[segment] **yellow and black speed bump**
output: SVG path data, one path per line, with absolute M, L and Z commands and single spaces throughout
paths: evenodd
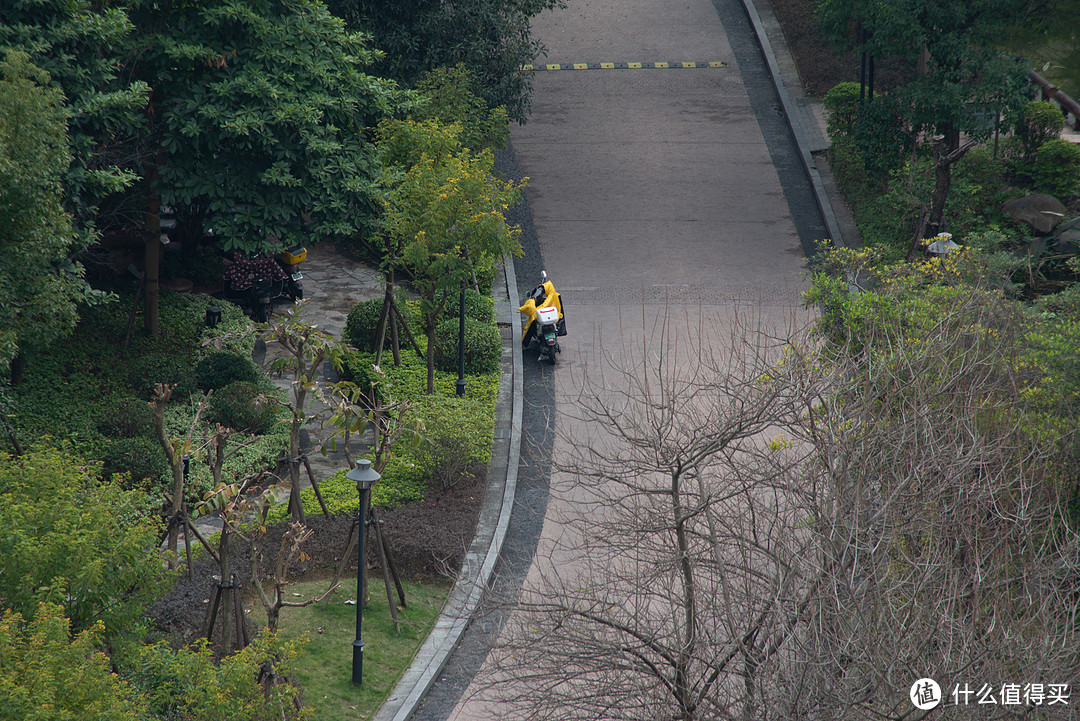
M 727 67 L 727 63 L 716 61 L 645 62 L 631 62 L 568 63 L 531 64 L 522 66 L 523 71 L 549 71 L 572 70 L 608 69 L 686 69 L 719 68 Z

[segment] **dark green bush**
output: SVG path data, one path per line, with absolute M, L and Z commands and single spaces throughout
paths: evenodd
M 363 352 L 374 352 L 376 339 L 375 335 L 383 304 L 383 298 L 359 302 L 348 314 L 343 336 L 345 342 Z M 423 325 L 420 318 L 418 304 L 404 299 L 403 295 L 396 298 L 396 304 L 415 337 L 422 335 Z M 401 345 L 406 345 L 407 341 L 404 337 L 404 332 L 401 332 Z M 390 330 L 388 325 L 386 339 L 390 339 Z
M 499 370 L 502 350 L 502 343 L 498 329 L 490 323 L 483 323 L 466 317 L 464 341 L 465 372 L 472 374 L 492 372 Z M 436 328 L 434 348 L 436 366 L 441 370 L 455 373 L 458 369 L 459 323 L 458 318 L 448 318 L 441 321 Z
M 483 295 L 471 288 L 467 288 L 465 292 L 465 308 L 466 318 L 471 318 L 480 322 L 489 324 L 494 323 L 494 300 L 488 295 Z M 447 300 L 445 311 L 446 317 L 458 318 L 461 301 L 460 291 L 452 294 Z
M 125 474 L 129 477 L 124 486 L 129 489 L 138 489 L 151 491 L 158 490 L 170 477 L 170 471 L 164 451 L 156 440 L 146 437 L 121 438 L 111 443 L 105 452 L 103 472 L 109 479 Z
M 1052 195 L 1066 203 L 1072 196 L 1080 195 L 1080 146 L 1063 139 L 1048 140 L 1038 149 L 1032 173 L 1032 180 L 1039 191 Z
M 369 402 L 385 403 L 387 398 L 385 390 L 386 379 L 382 377 L 374 371 L 373 364 L 374 354 L 349 352 L 344 355 L 340 375 L 343 380 L 355 383 L 369 398 Z M 374 397 L 369 396 L 374 391 Z
M 1062 113 L 1053 103 L 1046 101 L 1033 101 L 1027 104 L 1015 123 L 1015 135 L 1019 140 L 1022 152 L 1025 157 L 1032 157 L 1042 145 L 1051 140 L 1058 138 L 1064 126 L 1064 117 Z
M 185 400 L 197 390 L 188 360 L 173 353 L 157 352 L 144 355 L 134 361 L 129 382 L 130 387 L 142 398 L 151 399 L 154 394 L 155 383 L 163 383 L 175 386 L 172 397 L 172 401 Z
M 860 98 L 861 88 L 858 82 L 842 82 L 833 87 L 824 97 L 823 102 L 826 114 L 828 137 L 834 142 L 841 138 L 853 138 L 860 109 Z
M 990 225 L 1002 223 L 999 208 L 1007 197 L 1007 184 L 1005 178 L 1005 164 L 999 159 L 994 158 L 991 144 L 972 148 L 954 167 L 951 187 L 945 210 L 950 232 L 954 234 L 954 239 L 961 241 L 969 234 L 983 231 Z M 929 165 L 926 171 L 928 179 L 928 189 L 933 170 Z
M 855 139 L 863 154 L 865 168 L 870 175 L 881 178 L 901 165 L 907 152 L 911 148 L 912 136 L 905 128 L 902 114 L 895 100 L 888 96 L 878 95 L 871 101 L 867 101 L 858 116 L 855 131 Z
M 261 435 L 269 432 L 277 421 L 278 414 L 276 404 L 268 399 L 258 402 L 259 397 L 265 394 L 265 390 L 255 383 L 241 381 L 237 381 L 215 392 L 211 399 L 207 419 L 210 423 L 220 423 L 226 427 Z
M 111 438 L 131 438 L 152 434 L 154 417 L 153 412 L 147 401 L 131 397 L 125 397 L 119 399 L 112 408 L 106 409 L 106 415 L 97 428 L 102 434 Z
M 250 383 L 257 383 L 260 379 L 260 372 L 251 360 L 233 353 L 225 352 L 215 352 L 206 356 L 196 364 L 194 371 L 196 385 L 201 391 L 217 390 L 237 381 L 244 381 Z
M 347 317 L 343 338 L 346 343 L 362 351 L 373 351 L 375 344 L 375 333 L 382 309 L 384 300 L 380 298 L 360 302 L 351 309 Z

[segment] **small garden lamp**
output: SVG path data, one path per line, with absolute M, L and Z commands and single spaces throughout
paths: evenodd
M 358 560 L 356 608 L 356 637 L 353 643 L 352 672 L 352 682 L 358 686 L 362 685 L 363 648 L 362 629 L 363 582 L 365 550 L 367 492 L 380 480 L 381 475 L 371 468 L 371 460 L 361 459 L 356 462 L 356 467 L 347 473 L 346 477 L 356 483 L 359 496 Z
M 960 246 L 951 240 L 952 233 L 943 232 L 936 235 L 928 245 L 927 251 L 939 257 L 944 257 L 959 250 Z

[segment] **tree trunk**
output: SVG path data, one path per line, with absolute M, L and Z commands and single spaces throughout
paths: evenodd
M 148 196 L 146 220 L 146 238 L 144 244 L 144 283 L 145 287 L 144 306 L 144 326 L 155 338 L 159 337 L 159 309 L 160 227 L 160 213 L 161 199 L 155 187 L 160 178 L 156 162 L 147 177 L 147 190 Z
M 929 219 L 926 226 L 924 237 L 931 238 L 942 232 L 944 223 L 944 207 L 947 200 L 951 184 L 951 166 L 962 156 L 960 152 L 959 132 L 957 128 L 950 127 L 943 129 L 943 138 L 935 142 L 934 150 L 935 162 L 935 185 L 931 200 Z
M 696 626 L 697 620 L 695 583 L 686 527 L 687 514 L 682 505 L 680 477 L 680 471 L 674 471 L 672 475 L 670 491 L 678 554 L 678 563 L 682 577 L 682 602 L 684 614 L 685 634 L 675 665 L 675 692 L 681 711 L 682 721 L 693 721 L 696 716 L 695 703 L 690 673 L 696 650 L 697 641 Z
M 233 638 L 234 615 L 233 610 L 233 589 L 225 587 L 232 585 L 229 557 L 231 536 L 227 520 L 220 534 L 219 549 L 219 562 L 220 582 L 222 589 L 222 606 L 220 619 L 222 631 L 221 636 L 221 647 L 224 652 L 228 653 L 231 649 Z
M 289 455 L 288 462 L 289 466 L 290 488 L 289 507 L 292 519 L 304 523 L 305 519 L 300 490 L 299 438 L 301 427 L 301 422 L 299 418 L 294 418 L 290 434 Z
M 431 314 L 427 314 L 426 321 L 427 329 L 427 394 L 434 395 L 434 348 L 435 326 L 435 316 Z
M 25 365 L 25 360 L 21 350 L 10 360 L 10 381 L 13 386 L 19 385 L 22 381 L 23 373 Z

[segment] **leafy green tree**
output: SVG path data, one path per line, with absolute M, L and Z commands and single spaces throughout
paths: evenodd
M 0 47 L 16 47 L 29 54 L 33 63 L 48 72 L 53 86 L 61 89 L 66 97 L 67 127 L 71 158 L 63 178 L 65 207 L 76 216 L 76 229 L 87 236 L 85 242 L 92 242 L 94 225 L 123 224 L 129 220 L 121 216 L 99 222 L 97 218 L 102 200 L 133 184 L 141 174 L 140 157 L 144 152 L 145 111 L 150 90 L 147 84 L 131 77 L 131 39 L 135 28 L 129 18 L 130 9 L 140 0 L 7 0 L 0 4 Z
M 101 621 L 71 636 L 63 607 L 42 602 L 28 620 L 16 611 L 6 610 L 0 623 L 0 718 L 26 720 L 64 719 L 68 721 L 97 721 L 101 719 L 120 721 L 135 721 L 145 718 L 145 706 L 140 696 L 113 672 L 109 658 L 99 650 L 102 627 Z
M 0 606 L 20 613 L 23 618 L 33 618 L 39 603 L 62 604 L 74 633 L 100 625 L 106 639 L 113 643 L 137 636 L 145 609 L 164 585 L 161 560 L 147 550 L 157 547 L 155 523 L 143 515 L 136 494 L 96 480 L 81 462 L 53 449 L 36 449 L 16 458 L 6 455 L 0 456 Z
M 476 77 L 482 96 L 490 107 L 505 106 L 511 119 L 523 123 L 529 110 L 530 75 L 520 69 L 543 52 L 543 46 L 530 37 L 530 19 L 545 9 L 565 6 L 564 0 L 466 0 L 451 3 L 438 0 L 406 0 L 395 2 L 380 0 L 328 0 L 332 12 L 347 21 L 350 27 L 370 32 L 375 46 L 387 52 L 375 70 L 411 87 L 427 72 L 440 67 L 464 63 Z
M 479 96 L 479 89 L 472 75 L 462 62 L 450 67 L 439 67 L 426 73 L 417 84 L 416 89 L 419 95 L 418 104 L 411 114 L 412 118 L 420 121 L 433 119 L 444 125 L 458 124 L 462 130 L 459 140 L 463 147 L 478 150 L 486 148 L 499 149 L 504 147 L 509 137 L 508 117 L 504 107 L 489 108 L 483 98 Z
M 519 228 L 506 225 L 505 212 L 520 196 L 522 185 L 499 179 L 493 175 L 494 158 L 490 150 L 474 151 L 460 146 L 460 125 L 440 126 L 436 121 L 386 121 L 379 126 L 384 172 L 383 226 L 386 237 L 384 264 L 390 268 L 399 268 L 412 278 L 413 287 L 422 295 L 427 342 L 427 393 L 434 393 L 434 343 L 436 327 L 446 304 L 479 267 L 488 266 L 505 253 L 520 253 Z
M 995 129 L 993 120 L 988 121 L 984 113 L 1012 115 L 1026 102 L 1026 66 L 1023 60 L 999 51 L 998 43 L 1011 28 L 1042 16 L 1047 5 L 1039 0 L 820 0 L 815 11 L 825 33 L 840 47 L 881 55 L 907 57 L 919 70 L 914 80 L 896 93 L 896 108 L 902 108 L 911 131 L 926 131 L 935 136 L 935 183 L 926 230 L 927 238 L 940 231 L 951 180 L 951 167 L 972 145 L 960 145 L 961 132 L 973 140 L 988 137 Z M 863 32 L 852 33 L 853 26 Z
M 161 135 L 160 191 L 163 202 L 195 220 L 200 229 L 213 229 L 225 248 L 258 253 L 278 243 L 349 237 L 371 229 L 377 206 L 375 196 L 376 158 L 366 130 L 396 107 L 403 98 L 393 83 L 366 74 L 363 69 L 377 58 L 361 34 L 348 32 L 317 0 L 215 0 L 205 3 L 175 3 L 163 13 L 151 6 L 138 18 L 153 51 L 145 69 L 154 87 L 153 107 Z
M 83 246 L 76 234 L 71 215 L 63 208 L 63 181 L 71 158 L 66 131 L 67 114 L 61 89 L 51 86 L 48 74 L 31 64 L 25 53 L 6 48 L 0 55 L 0 258 L 0 306 L 5 310 L 0 316 L 0 373 L 6 373 L 23 350 L 46 347 L 73 329 L 78 318 L 77 303 L 103 297 L 90 290 L 83 279 L 84 268 L 71 257 Z M 18 381 L 20 363 L 16 362 L 12 379 Z

